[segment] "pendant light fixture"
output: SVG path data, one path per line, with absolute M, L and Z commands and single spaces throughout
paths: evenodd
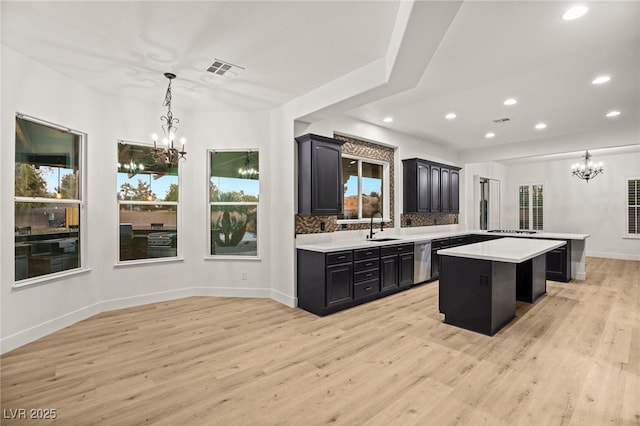
M 180 150 L 174 147 L 177 128 L 176 125 L 180 120 L 173 116 L 171 109 L 172 94 L 171 89 L 172 80 L 176 78 L 176 75 L 172 73 L 164 73 L 164 75 L 169 81 L 163 105 L 168 108 L 167 115 L 160 118 L 164 123 L 162 127 L 164 135 L 161 146 L 158 146 L 158 135 L 153 133 L 152 137 L 154 144 L 153 153 L 153 157 L 156 163 L 165 165 L 168 167 L 175 167 L 179 160 L 186 160 L 185 156 L 186 152 L 184 147 L 186 140 L 184 137 L 180 139 Z
M 597 164 L 591 161 L 591 156 L 587 150 L 582 158 L 583 158 L 583 163 L 577 163 L 572 166 L 572 175 L 584 180 L 588 183 L 589 180 L 594 178 L 599 174 L 603 173 L 603 166 L 602 162 Z

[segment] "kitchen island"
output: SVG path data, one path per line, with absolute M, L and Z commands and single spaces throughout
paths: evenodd
M 532 303 L 546 292 L 546 253 L 564 245 L 564 241 L 537 239 L 507 238 L 493 240 L 439 250 L 440 261 L 439 302 L 440 311 L 445 315 L 445 323 L 492 336 L 514 318 L 517 299 Z

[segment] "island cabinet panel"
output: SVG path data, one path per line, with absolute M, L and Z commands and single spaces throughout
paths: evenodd
M 493 335 L 515 317 L 516 289 L 513 284 L 516 279 L 516 264 L 475 259 L 468 259 L 451 256 L 441 256 L 441 265 L 442 271 L 439 283 L 439 304 L 440 310 L 445 316 L 445 323 L 488 335 Z
M 459 187 L 460 183 L 459 174 L 460 168 L 415 158 L 403 160 L 403 212 L 408 213 L 459 213 Z
M 566 245 L 553 250 L 547 253 L 546 258 L 546 278 L 549 280 L 563 282 L 569 282 L 571 279 L 571 240 L 566 240 Z
M 343 191 L 341 157 L 343 141 L 312 134 L 308 134 L 297 138 L 298 148 L 298 215 L 338 215 L 343 213 Z

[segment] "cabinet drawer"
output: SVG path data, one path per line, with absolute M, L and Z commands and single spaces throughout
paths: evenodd
M 375 258 L 379 257 L 380 251 L 379 247 L 372 247 L 374 248 L 370 248 L 354 250 L 354 260 L 358 261 L 359 260 L 374 258 Z
M 363 271 L 354 274 L 354 282 L 357 283 L 368 280 L 376 279 L 377 280 L 379 276 L 379 269 L 372 269 Z
M 343 252 L 336 252 L 330 253 L 326 255 L 326 263 L 327 265 L 340 263 L 351 262 L 352 260 L 352 252 L 350 251 L 345 251 Z
M 379 268 L 379 260 L 376 256 L 376 258 L 359 261 L 354 263 L 354 271 L 358 272 L 361 271 L 368 269 L 372 269 Z
M 376 278 L 375 280 L 371 280 L 367 281 L 354 285 L 354 299 L 359 299 L 367 296 L 372 294 L 376 294 L 380 292 L 379 286 L 379 282 Z
M 406 253 L 410 252 L 412 253 L 414 249 L 414 245 L 412 244 L 406 244 L 404 245 L 397 245 L 382 247 L 381 250 L 381 255 L 384 256 L 395 254 Z

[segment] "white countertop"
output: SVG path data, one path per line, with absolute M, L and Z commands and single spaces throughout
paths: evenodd
M 352 238 L 353 239 L 334 240 L 315 243 L 310 243 L 298 244 L 295 248 L 306 250 L 321 252 L 328 252 L 364 248 L 374 246 L 380 246 L 407 243 L 413 243 L 419 241 L 431 241 L 437 239 L 476 234 L 483 234 L 494 235 L 502 237 L 520 237 L 526 239 L 534 238 L 541 239 L 584 240 L 590 236 L 589 234 L 556 233 L 542 232 L 537 232 L 533 234 L 509 233 L 497 233 L 477 230 L 475 231 L 463 231 L 402 235 L 396 235 L 391 232 L 376 235 L 380 238 L 388 237 L 397 239 L 391 241 L 381 242 L 375 240 L 369 241 L 362 238 L 358 239 Z
M 562 246 L 567 243 L 564 241 L 507 237 L 498 239 L 439 250 L 436 252 L 440 255 L 460 257 L 483 260 L 513 263 L 520 263 Z

